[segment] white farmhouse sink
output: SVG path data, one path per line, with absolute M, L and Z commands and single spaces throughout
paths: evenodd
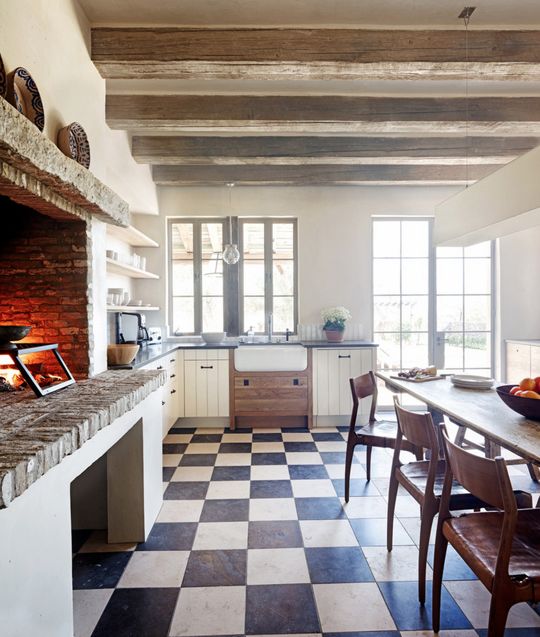
M 250 345 L 248 346 L 241 346 L 234 350 L 234 360 L 236 370 L 242 372 L 262 372 L 285 371 L 302 371 L 306 369 L 307 365 L 307 349 L 300 345 Z

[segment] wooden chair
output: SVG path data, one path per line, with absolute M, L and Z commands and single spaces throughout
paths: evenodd
M 437 532 L 435 550 L 433 593 L 433 630 L 438 633 L 440 624 L 440 605 L 443 570 L 448 542 L 452 545 L 492 595 L 489 616 L 488 637 L 503 637 L 508 613 L 513 604 L 525 601 L 538 601 L 540 597 L 540 509 L 526 508 L 519 511 L 504 458 L 487 459 L 473 455 L 451 442 L 443 428 L 443 444 L 447 461 Z M 450 513 L 451 490 L 454 479 L 479 498 L 498 510 L 469 513 L 457 518 Z
M 398 430 L 391 472 L 388 503 L 387 532 L 387 549 L 391 552 L 393 544 L 393 522 L 397 492 L 400 484 L 419 504 L 421 511 L 421 522 L 419 546 L 418 577 L 418 597 L 421 604 L 425 604 L 425 587 L 427 556 L 429 541 L 433 520 L 439 509 L 446 469 L 445 462 L 439 455 L 440 446 L 437 432 L 430 413 L 408 411 L 400 405 L 398 399 L 394 397 L 398 426 Z M 468 492 L 464 486 L 455 482 L 450 485 L 448 501 L 448 509 L 459 510 L 478 509 L 485 505 L 483 501 Z M 405 441 L 417 447 L 423 447 L 429 450 L 429 460 L 410 462 L 406 464 L 401 464 L 400 455 Z M 530 506 L 531 495 L 521 492 L 515 492 L 521 506 Z
M 376 420 L 375 416 L 377 405 L 377 397 L 378 391 L 375 377 L 372 371 L 360 376 L 349 379 L 353 403 L 347 442 L 345 470 L 345 502 L 349 501 L 351 467 L 354 453 L 354 448 L 360 444 L 367 446 L 366 457 L 366 466 L 367 482 L 371 477 L 371 456 L 373 447 L 388 448 L 394 448 L 397 432 L 397 423 L 392 421 Z M 371 396 L 371 406 L 368 424 L 356 431 L 356 423 L 360 400 Z M 417 448 L 405 442 L 404 449 L 413 453 L 418 459 L 422 459 L 422 450 Z

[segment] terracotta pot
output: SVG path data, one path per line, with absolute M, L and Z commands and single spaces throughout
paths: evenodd
M 343 341 L 344 337 L 344 330 L 328 329 L 324 329 L 325 334 L 328 342 L 339 342 Z

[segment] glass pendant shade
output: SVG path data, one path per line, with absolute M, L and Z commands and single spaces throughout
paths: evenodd
M 225 263 L 229 265 L 233 265 L 237 263 L 240 259 L 240 253 L 238 249 L 236 244 L 226 244 L 222 254 L 222 258 Z

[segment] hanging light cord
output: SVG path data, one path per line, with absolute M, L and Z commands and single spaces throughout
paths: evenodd
M 465 129 L 465 166 L 466 188 L 469 188 L 469 122 L 470 118 L 469 101 L 469 33 L 468 29 L 470 18 L 476 7 L 465 7 L 458 17 L 463 20 L 465 28 L 465 59 L 466 63 L 465 74 L 465 108 L 466 112 Z

